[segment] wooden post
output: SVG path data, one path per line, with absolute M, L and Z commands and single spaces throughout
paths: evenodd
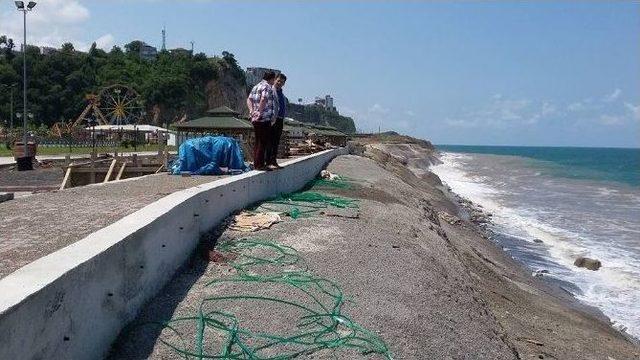
M 108 182 L 114 169 L 117 162 L 116 158 L 115 160 L 114 158 L 113 161 L 112 161 L 108 171 L 104 179 L 103 183 L 104 183 Z
M 91 170 L 90 177 L 90 183 L 92 184 L 96 183 L 95 163 L 96 160 L 92 153 L 90 163 Z
M 132 156 L 133 168 L 138 168 L 138 157 L 136 153 L 135 152 Z M 138 176 L 140 175 L 139 173 Z
M 124 170 L 126 166 L 126 162 L 123 162 L 123 163 L 119 171 L 115 180 L 120 180 L 123 174 Z
M 67 167 L 67 169 L 62 183 L 59 189 L 62 190 L 66 188 L 69 181 L 72 169 L 73 164 L 69 164 Z

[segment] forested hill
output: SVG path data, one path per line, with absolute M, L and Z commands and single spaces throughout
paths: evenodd
M 232 54 L 226 53 L 221 57 L 208 58 L 203 54 L 197 54 L 193 56 L 163 52 L 159 54 L 157 60 L 147 61 L 140 59 L 135 41 L 122 48 L 114 47 L 109 53 L 92 46 L 87 53 L 76 51 L 72 44 L 64 44 L 61 50 L 48 55 L 42 55 L 37 47 L 27 47 L 28 91 L 29 111 L 34 114 L 33 122 L 37 125 L 44 124 L 49 126 L 56 122 L 75 120 L 87 105 L 85 95 L 98 92 L 101 88 L 114 84 L 129 85 L 139 92 L 144 100 L 150 118 L 159 123 L 171 122 L 180 113 L 186 112 L 190 115 L 200 114 L 208 107 L 205 90 L 208 83 L 228 71 L 238 79 L 238 83 L 244 83 L 244 73 L 238 66 Z M 0 57 L 0 83 L 6 85 L 17 84 L 16 104 L 22 104 L 22 56 L 13 52 L 10 48 L 5 46 Z M 0 118 L 5 119 L 9 118 L 10 104 L 9 91 L 0 91 Z
M 166 125 L 184 117 L 193 118 L 202 115 L 207 109 L 225 105 L 246 114 L 245 102 L 247 91 L 245 72 L 240 68 L 233 54 L 225 51 L 221 56 L 209 57 L 202 53 L 192 55 L 188 53 L 161 51 L 155 60 L 140 59 L 140 41 L 134 41 L 121 48 L 116 46 L 109 52 L 96 48 L 95 43 L 88 52 L 76 51 L 71 43 L 64 44 L 59 51 L 43 55 L 38 47 L 27 46 L 28 92 L 29 112 L 34 115 L 32 122 L 34 126 L 50 126 L 59 121 L 75 121 L 87 105 L 86 95 L 98 93 L 104 87 L 116 84 L 126 85 L 135 89 L 143 100 L 147 115 L 147 122 L 159 125 Z M 16 112 L 21 112 L 22 96 L 22 54 L 14 51 L 14 42 L 0 35 L 0 127 L 10 116 L 10 86 L 14 83 L 14 107 Z M 295 105 L 290 114 L 299 117 L 300 121 L 332 125 L 346 132 L 355 132 L 353 120 L 328 112 L 321 108 L 298 111 Z

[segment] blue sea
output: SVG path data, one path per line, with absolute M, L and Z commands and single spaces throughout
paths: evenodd
M 493 238 L 506 252 L 532 270 L 532 274 L 546 270 L 544 275 L 567 285 L 563 287 L 584 303 L 597 307 L 614 322 L 614 326 L 640 339 L 640 149 L 602 148 L 481 146 L 465 146 L 437 145 L 443 164 L 430 167 L 455 193 L 481 205 L 494 216 L 491 230 L 496 234 Z M 582 256 L 599 259 L 603 265 L 597 272 L 573 266 L 576 258 Z

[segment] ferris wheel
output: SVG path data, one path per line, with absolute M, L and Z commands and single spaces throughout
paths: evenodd
M 96 104 L 100 112 L 108 124 L 115 125 L 136 124 L 145 116 L 144 105 L 140 96 L 133 88 L 125 85 L 116 84 L 102 89 L 98 94 Z

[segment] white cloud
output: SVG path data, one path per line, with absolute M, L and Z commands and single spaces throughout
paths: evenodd
M 458 127 L 489 127 L 502 128 L 510 126 L 527 125 L 532 125 L 537 123 L 541 120 L 560 115 L 557 106 L 548 101 L 540 102 L 535 102 L 528 99 L 511 99 L 501 95 L 493 95 L 489 103 L 485 106 L 474 111 L 466 112 L 459 116 L 446 118 L 445 123 L 451 126 Z
M 578 101 L 570 104 L 567 106 L 567 110 L 574 112 L 584 111 L 586 108 L 586 107 L 582 102 Z
M 39 46 L 59 47 L 66 42 L 72 42 L 78 49 L 87 50 L 90 43 L 78 37 L 84 34 L 83 28 L 91 17 L 89 9 L 76 0 L 41 0 L 37 5 L 27 16 L 28 43 Z M 22 42 L 23 20 L 19 13 L 12 7 L 2 7 L 11 10 L 0 14 L 0 22 L 3 26 L 2 32 L 13 38 L 18 48 Z M 104 44 L 108 43 L 109 38 L 105 34 L 102 38 Z M 113 43 L 113 37 L 109 40 Z
M 542 117 L 546 116 L 553 115 L 557 113 L 557 109 L 555 106 L 548 102 L 544 102 L 542 105 L 541 113 L 540 113 Z
M 108 51 L 109 50 L 113 47 L 115 39 L 113 35 L 111 34 L 106 34 L 102 36 L 95 40 L 96 44 L 97 47 Z
M 613 102 L 619 98 L 622 92 L 621 89 L 617 88 L 610 94 L 605 96 L 603 99 L 604 102 Z
M 384 107 L 381 105 L 377 103 L 376 103 L 368 109 L 368 112 L 372 114 L 387 114 L 389 113 L 389 109 Z
M 608 115 L 604 114 L 606 115 L 601 115 L 599 119 L 601 124 L 608 125 L 616 125 L 620 124 L 624 122 L 624 118 L 622 116 L 614 115 Z
M 477 119 L 465 119 L 455 118 L 457 119 L 446 118 L 445 121 L 446 124 L 453 127 L 465 127 L 469 128 L 478 126 L 479 124 Z
M 625 107 L 631 114 L 634 119 L 640 121 L 640 105 L 634 105 L 630 103 L 625 103 Z
M 410 110 L 407 110 L 403 113 L 406 115 L 410 117 L 414 117 L 416 115 L 414 111 Z
M 356 117 L 360 114 L 357 111 L 347 106 L 341 106 L 340 108 L 340 112 L 343 116 L 344 115 L 351 117 Z

